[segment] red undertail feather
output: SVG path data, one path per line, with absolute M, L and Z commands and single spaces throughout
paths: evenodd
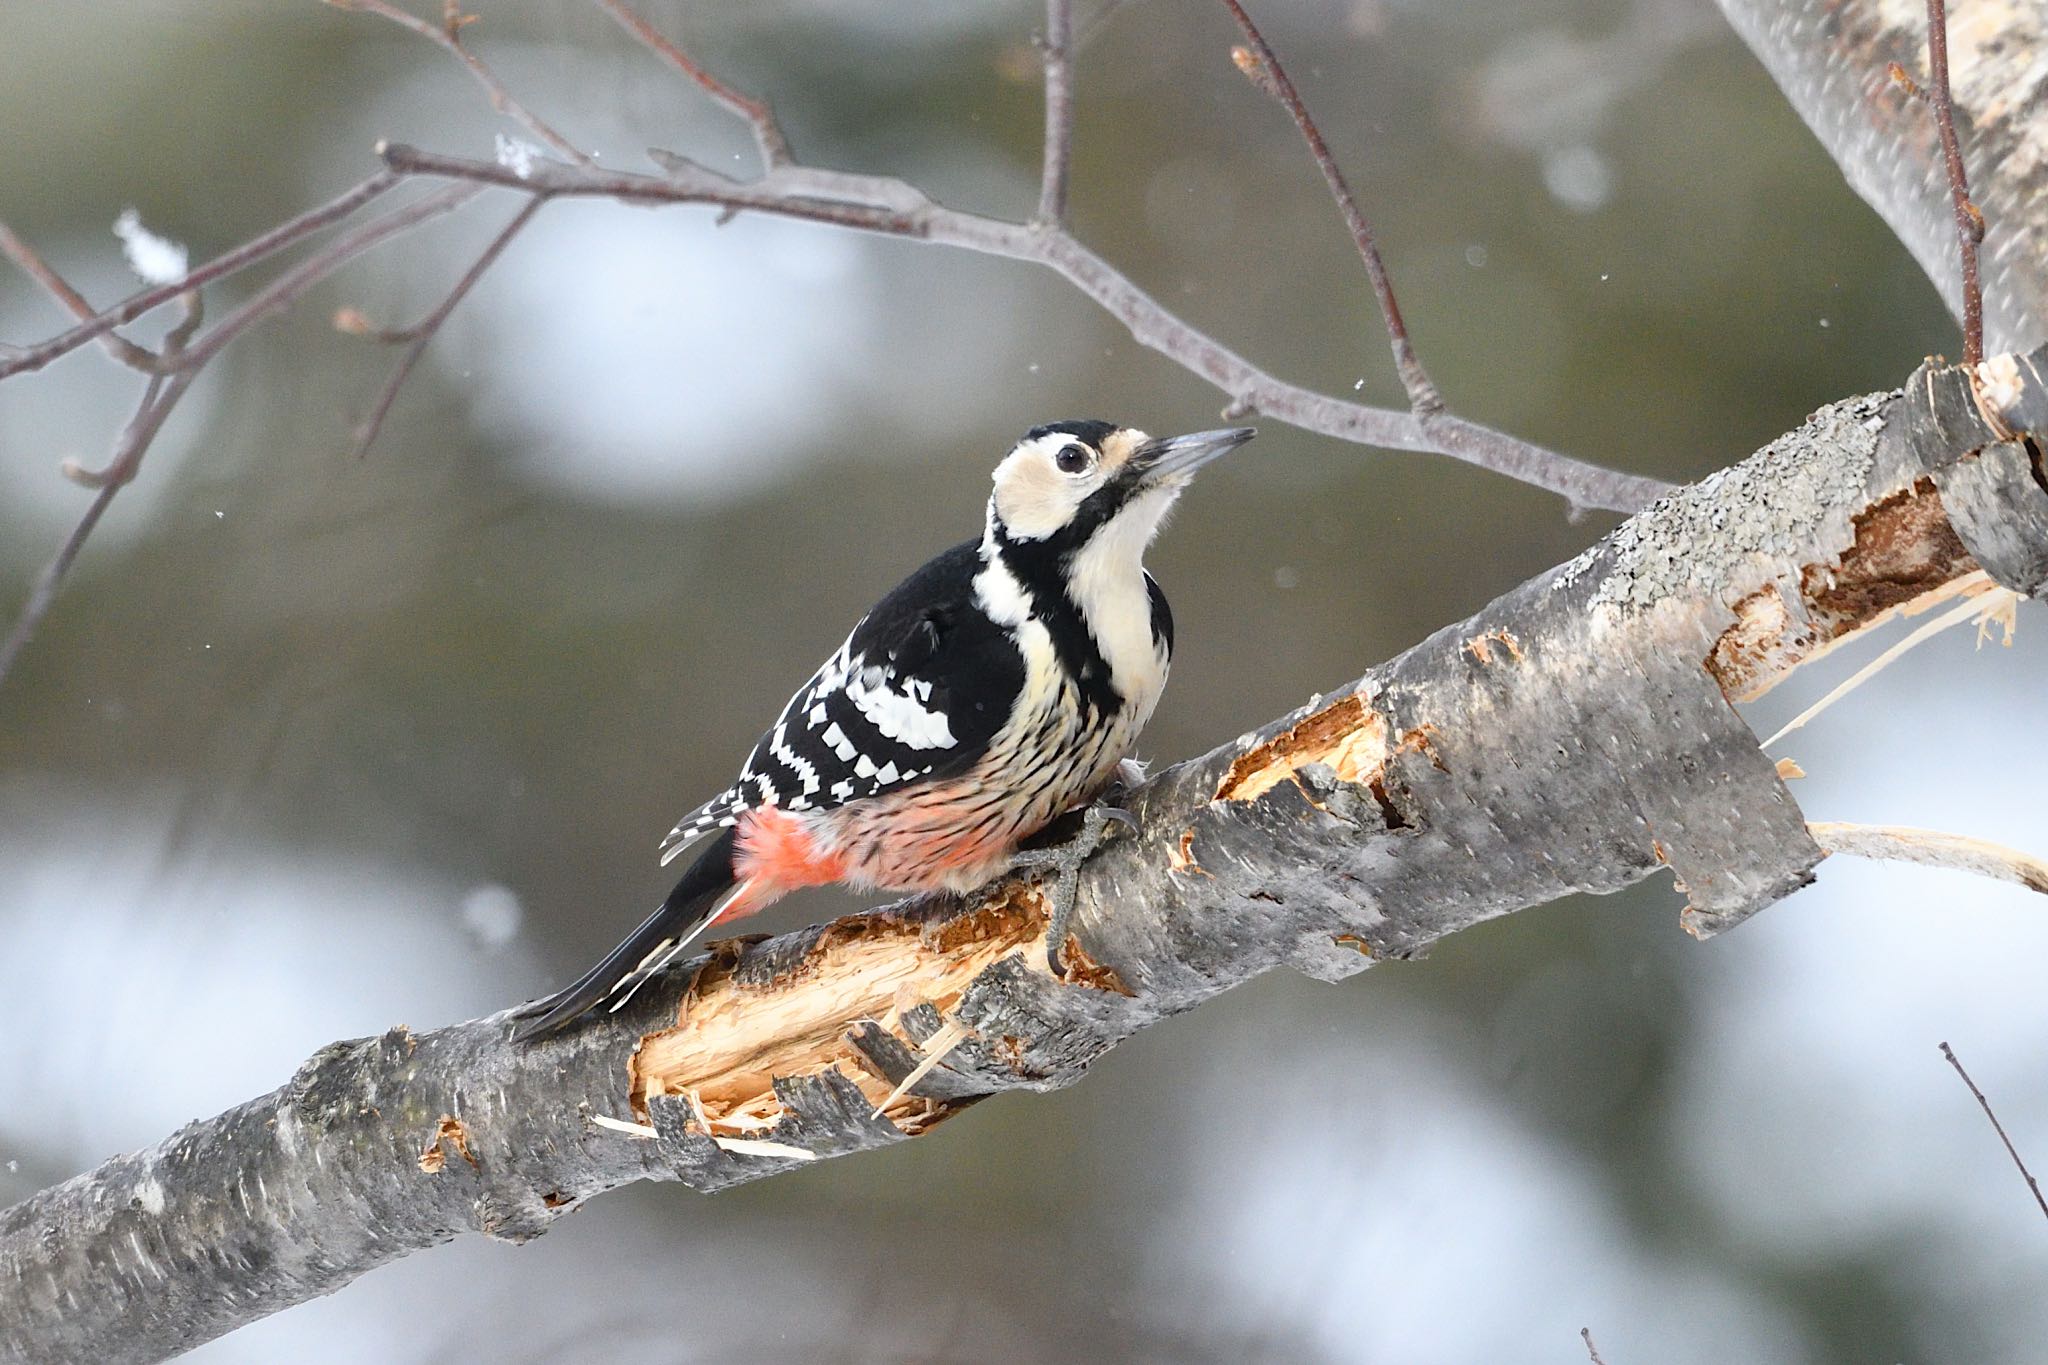
M 802 887 L 828 884 L 844 879 L 848 867 L 844 853 L 822 849 L 804 822 L 772 806 L 749 811 L 738 824 L 734 866 L 738 879 L 748 886 L 718 917 L 721 922 L 754 912 L 785 892 Z

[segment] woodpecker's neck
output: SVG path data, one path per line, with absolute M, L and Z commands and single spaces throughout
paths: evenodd
M 1167 642 L 1155 627 L 1153 605 L 1141 559 L 1176 491 L 1164 488 L 1143 492 L 1107 520 L 1088 527 L 1068 527 L 1042 538 L 1012 536 L 991 502 L 981 553 L 986 567 L 976 582 L 986 605 L 994 605 L 993 615 L 1033 619 L 1044 627 L 1066 673 L 1080 682 L 1084 699 L 1105 713 L 1131 706 L 1148 715 L 1163 686 L 1168 658 Z

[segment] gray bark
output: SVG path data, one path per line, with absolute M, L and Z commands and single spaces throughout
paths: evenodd
M 1132 798 L 1143 833 L 1110 843 L 1084 868 L 1070 977 L 1056 981 L 1043 966 L 1044 899 L 1032 886 L 1006 883 L 964 901 L 914 901 L 773 939 L 726 943 L 670 973 L 624 1011 L 537 1047 L 510 1047 L 504 1015 L 415 1036 L 403 1030 L 324 1048 L 283 1088 L 31 1198 L 0 1216 L 0 1360 L 158 1360 L 463 1231 L 523 1241 L 583 1198 L 637 1179 L 675 1179 L 705 1191 L 781 1172 L 800 1158 L 722 1144 L 705 1121 L 749 1106 L 770 1125 L 751 1137 L 824 1158 L 903 1141 L 992 1092 L 1067 1085 L 1123 1037 L 1278 965 L 1335 980 L 1486 919 L 1578 891 L 1611 891 L 1669 867 L 1690 896 L 1684 922 L 1700 935 L 1723 929 L 1806 882 L 1821 856 L 1792 800 L 1723 690 L 1756 689 L 1812 648 L 1976 567 L 2029 594 L 2048 573 L 2048 480 L 2015 430 L 2048 429 L 2048 351 L 2023 360 L 1983 407 L 1960 371 L 1924 368 L 1899 392 L 1838 402 L 1749 460 L 1651 506 L 1593 548 L 1290 717 L 1159 775 Z M 941 1025 L 942 1009 L 969 1037 L 883 1118 L 871 1111 Z M 924 990 L 927 1002 L 892 1017 L 871 996 L 878 961 L 890 985 Z M 593 1116 L 645 1123 L 651 1139 L 594 1124 Z M 1756 603 L 1776 603 L 1761 635 Z
M 1960 313 L 1960 268 L 1947 178 L 1933 112 L 1892 83 L 1886 69 L 1894 60 L 1924 86 L 1928 74 L 1925 0 L 1720 0 L 1721 8 L 1861 195 L 1876 209 L 1940 289 L 1952 312 Z M 2048 339 L 2048 217 L 2039 212 L 2048 188 L 2048 9 L 2037 0 L 1962 0 L 1949 6 L 1951 84 L 1960 139 L 1973 190 L 1987 221 L 1982 264 L 1986 353 L 2029 351 Z

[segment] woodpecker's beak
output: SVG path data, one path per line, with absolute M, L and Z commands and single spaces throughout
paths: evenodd
M 1257 433 L 1251 428 L 1228 428 L 1154 440 L 1139 448 L 1131 457 L 1140 477 L 1147 483 L 1162 483 L 1174 478 L 1190 476 L 1198 469 L 1249 441 Z

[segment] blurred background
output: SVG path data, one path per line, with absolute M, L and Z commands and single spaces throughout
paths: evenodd
M 1214 425 L 1221 400 L 1046 273 L 1013 263 L 777 221 L 574 202 L 546 208 L 437 339 L 366 459 L 348 452 L 395 356 L 330 324 L 343 305 L 395 327 L 428 310 L 517 202 L 492 193 L 459 217 L 372 255 L 217 362 L 106 519 L 0 705 L 0 1203 L 274 1087 L 330 1039 L 471 1018 L 558 985 L 593 960 L 666 888 L 653 849 L 676 815 L 722 784 L 764 723 L 864 607 L 925 555 L 977 532 L 989 467 L 1026 425 L 1081 414 L 1170 431 Z M 464 1238 L 199 1351 L 197 1361 L 611 1360 L 1577 1362 L 1589 1326 L 1608 1363 L 2035 1361 L 2048 1334 L 2048 1241 L 2027 1192 L 1935 1044 L 1952 1041 L 2036 1165 L 2048 1165 L 2048 923 L 2039 900 L 1977 880 L 1837 860 L 1810 889 L 1706 946 L 1683 935 L 1666 881 L 1514 915 L 1336 987 L 1276 974 L 1131 1041 L 1066 1093 L 996 1099 L 924 1141 L 706 1198 L 666 1185 L 605 1196 L 527 1249 Z M 1588 459 L 1678 480 L 1729 464 L 1832 398 L 1893 385 L 1956 335 L 1936 296 L 1703 0 L 1314 0 L 1258 10 L 1376 222 L 1420 351 L 1458 411 Z M 131 290 L 110 225 L 126 206 L 204 259 L 364 176 L 380 136 L 481 156 L 504 125 L 450 58 L 380 20 L 301 2 L 0 4 L 0 213 L 100 304 Z M 1143 747 L 1159 761 L 1194 755 L 1292 708 L 1585 546 L 1614 522 L 1446 460 L 1354 448 L 1265 422 L 1259 443 L 1203 477 L 1151 559 L 1181 623 L 1174 683 Z M 1080 234 L 1182 314 L 1276 373 L 1327 391 L 1399 402 L 1362 270 L 1291 125 L 1229 65 L 1234 30 L 1215 6 L 1081 0 L 1074 217 Z M 773 97 L 803 158 L 905 176 L 947 203 L 1020 218 L 1035 205 L 1040 118 L 1032 3 L 647 2 L 646 14 L 741 88 Z M 1787 742 L 1810 818 L 1920 824 L 2048 850 L 2036 814 L 2048 739 L 2010 719 L 2037 696 L 2048 643 L 2030 610 L 2011 649 L 1943 636 Z M 640 168 L 651 144 L 750 172 L 746 134 L 583 4 L 478 0 L 466 38 L 531 106 L 609 162 Z M 91 349 L 0 387 L 0 606 L 7 618 L 86 501 L 57 461 L 101 459 L 137 382 Z M 1894 627 L 1753 708 L 1765 734 L 1896 636 Z M 19 276 L 0 272 L 0 339 L 34 341 L 66 321 Z M 778 905 L 760 927 L 786 929 L 847 908 L 824 894 Z

